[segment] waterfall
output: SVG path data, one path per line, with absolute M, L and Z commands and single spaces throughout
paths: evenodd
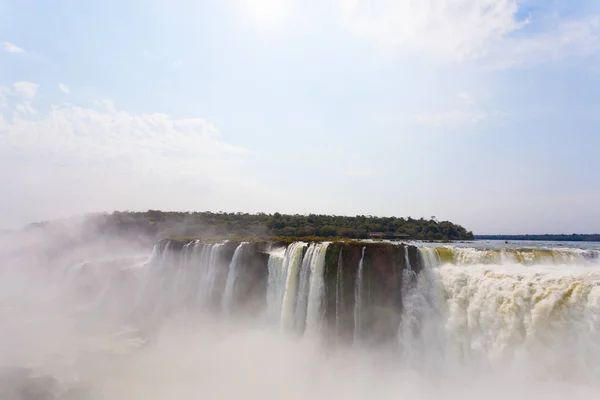
M 435 249 L 426 247 L 419 248 L 419 253 L 423 261 L 423 266 L 429 270 L 439 265 L 439 258 Z
M 265 303 L 268 320 L 286 330 L 312 337 L 324 331 L 324 323 L 331 322 L 331 331 L 344 336 L 345 317 L 355 325 L 348 327 L 356 345 L 379 334 L 370 325 L 397 333 L 397 345 L 403 361 L 415 368 L 439 369 L 467 363 L 475 368 L 496 368 L 509 366 L 522 374 L 533 374 L 538 377 L 559 375 L 578 378 L 595 377 L 600 380 L 600 299 L 600 250 L 529 248 L 482 249 L 446 245 L 438 247 L 420 246 L 414 259 L 415 248 L 406 245 L 391 250 L 388 244 L 368 243 L 360 244 L 360 258 L 349 264 L 341 249 L 325 274 L 327 252 L 335 248 L 327 243 L 310 243 L 296 242 L 286 246 L 271 248 L 264 260 L 264 281 L 253 286 Z M 245 280 L 246 257 L 249 243 L 241 243 L 234 249 L 223 244 L 206 244 L 193 241 L 182 245 L 166 242 L 156 245 L 147 263 L 148 295 L 156 315 L 163 317 L 200 301 L 217 300 L 226 314 L 234 314 L 237 288 Z M 355 273 L 354 302 L 349 304 L 346 316 L 343 278 L 347 271 Z M 100 303 L 107 302 L 111 294 L 109 284 L 100 287 Z M 85 285 L 86 273 L 95 273 L 84 265 L 72 270 L 71 275 L 81 274 Z M 366 298 L 367 289 L 384 288 L 391 298 L 380 294 Z M 228 271 L 222 298 L 220 291 L 221 263 Z M 325 302 L 326 288 L 331 288 L 331 302 Z M 331 312 L 332 319 L 323 319 L 325 311 Z M 224 261 L 224 248 L 232 258 Z M 395 314 L 387 314 L 386 307 L 392 307 Z M 401 280 L 395 275 L 402 266 Z M 371 258 L 372 248 L 377 257 Z M 367 251 L 370 258 L 365 265 Z
M 313 335 L 317 333 L 321 330 L 321 325 L 323 313 L 322 304 L 324 299 L 325 285 L 323 273 L 324 273 L 326 251 L 329 243 L 318 243 L 314 244 L 315 249 L 310 264 L 310 279 L 306 317 L 306 329 L 307 333 Z
M 290 245 L 289 245 L 284 258 L 283 269 L 286 277 L 285 282 L 285 288 L 282 302 L 282 306 L 280 322 L 282 327 L 285 329 L 293 329 L 295 321 L 296 302 L 298 289 L 298 275 L 304 249 L 308 244 L 301 242 L 296 242 Z
M 267 293 L 267 311 L 271 321 L 280 312 L 280 323 L 283 328 L 301 333 L 306 330 L 312 333 L 318 332 L 321 328 L 325 282 L 323 275 L 327 248 L 329 243 L 313 243 L 309 245 L 302 242 L 295 242 L 288 246 L 283 255 L 281 249 L 274 250 L 270 254 L 268 264 L 269 271 Z
M 360 340 L 362 331 L 362 315 L 363 311 L 362 309 L 364 284 L 363 281 L 363 268 L 366 246 L 362 247 L 361 256 L 358 267 L 355 284 L 355 294 L 354 298 L 355 302 L 354 307 L 354 342 L 356 343 Z
M 267 301 L 267 316 L 269 321 L 273 323 L 279 322 L 281 315 L 283 299 L 285 293 L 286 275 L 286 271 L 284 267 L 284 263 L 286 259 L 286 247 L 278 248 L 270 251 L 267 265 L 268 269 L 267 294 L 266 303 Z
M 336 297 L 335 301 L 336 307 L 336 323 L 335 330 L 336 334 L 340 334 L 340 319 L 342 310 L 343 288 L 343 248 L 341 248 L 338 259 L 336 275 Z
M 208 257 L 210 250 L 213 245 L 207 245 L 197 241 L 195 241 L 190 254 L 190 258 L 187 265 L 186 282 L 185 281 L 186 293 L 186 304 L 190 307 L 195 307 L 202 299 L 199 295 L 199 285 L 203 277 L 206 272 L 206 268 Z
M 220 254 L 223 248 L 224 243 L 220 243 L 218 244 L 214 244 L 209 247 L 208 261 L 206 267 L 207 270 L 201 290 L 205 302 L 208 304 L 211 302 L 214 297 L 214 287 L 216 280 L 219 268 Z
M 447 298 L 447 333 L 452 351 L 462 358 L 492 362 L 497 365 L 516 363 L 526 369 L 532 362 L 544 368 L 533 370 L 537 374 L 560 372 L 564 376 L 599 374 L 598 361 L 600 355 L 600 272 L 596 269 L 591 271 L 584 267 L 573 269 L 553 268 L 552 264 L 538 264 L 534 267 L 508 266 L 471 266 L 447 265 L 440 267 L 439 273 Z
M 248 242 L 241 242 L 234 252 L 232 259 L 229 265 L 229 269 L 226 282 L 225 290 L 222 299 L 222 308 L 225 314 L 229 314 L 233 311 L 233 307 L 235 303 L 236 286 L 238 278 L 240 266 L 240 262 L 244 249 L 248 244 Z
M 302 261 L 300 273 L 300 280 L 297 293 L 295 316 L 295 329 L 299 332 L 303 332 L 306 324 L 306 316 L 308 304 L 309 287 L 311 276 L 311 266 L 316 248 L 316 244 L 310 244 Z
M 190 295 L 191 290 L 190 283 L 194 281 L 194 272 L 191 267 L 195 261 L 195 251 L 199 244 L 199 241 L 191 241 L 183 246 L 181 253 L 181 258 L 179 264 L 176 268 L 177 272 L 174 297 L 176 297 L 176 302 L 175 307 L 185 307 L 189 305 Z
M 552 248 L 525 248 L 515 249 L 511 248 L 497 249 L 485 249 L 465 247 L 455 247 L 445 246 L 434 249 L 439 259 L 444 263 L 459 265 L 475 265 L 479 264 L 498 265 L 509 265 L 514 264 L 533 265 L 537 264 L 554 265 L 600 265 L 600 250 L 587 250 L 568 248 L 569 249 L 560 248 L 556 249 Z
M 438 260 L 434 248 L 420 247 L 418 257 L 422 267 L 420 273 L 416 276 L 412 270 L 405 270 L 403 277 L 411 280 L 410 284 L 403 283 L 403 296 L 401 321 L 398 333 L 399 346 L 402 355 L 406 362 L 421 365 L 426 364 L 430 367 L 439 368 L 444 360 L 444 353 L 446 346 L 444 318 L 445 306 L 444 289 L 438 276 Z

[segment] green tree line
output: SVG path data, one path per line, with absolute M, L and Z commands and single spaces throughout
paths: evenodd
M 299 215 L 255 213 L 174 212 L 155 210 L 149 210 L 145 212 L 115 212 L 108 214 L 98 214 L 88 218 L 88 222 L 93 224 L 104 233 L 130 233 L 138 232 L 154 237 L 184 237 L 205 236 L 220 237 L 229 235 L 248 236 L 331 237 L 362 239 L 375 237 L 424 240 L 473 240 L 473 234 L 461 226 L 448 221 L 438 221 L 435 217 L 418 219 L 408 218 L 370 216 L 361 215 L 353 216 L 318 215 L 317 214 Z

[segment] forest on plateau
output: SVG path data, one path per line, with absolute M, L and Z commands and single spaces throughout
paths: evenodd
M 177 212 L 149 210 L 145 212 L 115 212 L 108 214 L 95 214 L 86 216 L 85 222 L 93 225 L 99 233 L 114 234 L 141 234 L 155 239 L 185 237 L 224 238 L 233 236 L 244 237 L 310 237 L 362 239 L 367 238 L 429 240 L 473 240 L 473 234 L 461 226 L 447 221 L 439 221 L 434 217 L 427 219 L 367 216 L 340 216 L 311 214 L 307 215 L 287 215 L 278 213 L 270 214 L 263 213 L 251 214 L 245 213 Z

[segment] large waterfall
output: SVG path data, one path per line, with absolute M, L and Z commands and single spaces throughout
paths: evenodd
M 157 310 L 172 312 L 174 308 L 210 309 L 229 314 L 250 303 L 258 307 L 256 314 L 288 332 L 316 334 L 323 331 L 325 322 L 330 326 L 326 331 L 339 333 L 348 327 L 355 342 L 365 336 L 389 336 L 389 324 L 396 320 L 396 336 L 401 353 L 421 363 L 433 354 L 444 359 L 470 359 L 490 365 L 543 356 L 556 369 L 594 373 L 593 363 L 600 357 L 600 302 L 600 251 L 573 249 L 481 249 L 455 246 L 411 247 L 372 243 L 311 243 L 271 244 L 226 242 L 209 244 L 193 241 L 183 244 L 165 241 L 155 247 L 149 260 L 145 295 Z M 586 348 L 585 357 L 568 357 L 577 346 Z
M 600 375 L 600 262 L 598 250 L 561 249 L 508 249 L 494 250 L 445 246 L 438 248 L 421 247 L 418 251 L 424 267 L 417 279 L 417 283 L 404 294 L 402 322 L 399 331 L 400 348 L 415 361 L 436 364 L 460 361 L 476 368 L 507 368 L 514 373 L 539 378 L 559 377 L 580 380 L 598 379 Z
M 203 354 L 223 350 L 221 357 L 243 360 L 251 349 L 245 345 L 224 351 L 234 329 L 229 325 L 213 332 L 217 320 L 236 327 L 259 326 L 262 332 L 275 332 L 264 344 L 256 332 L 251 336 L 270 363 L 283 363 L 283 357 L 300 358 L 304 356 L 277 342 L 276 337 L 300 343 L 319 343 L 336 349 L 385 355 L 384 361 L 421 375 L 447 378 L 487 374 L 537 382 L 566 382 L 600 389 L 600 250 L 559 247 L 511 248 L 501 246 L 481 248 L 467 244 L 446 245 L 425 243 L 407 245 L 384 242 L 204 242 L 200 240 L 174 241 L 164 240 L 157 243 L 146 262 L 128 266 L 121 263 L 91 262 L 79 263 L 56 276 L 67 290 L 64 299 L 78 299 L 68 304 L 77 335 L 102 328 L 108 336 L 88 338 L 72 347 L 60 347 L 75 333 L 62 329 L 51 333 L 46 361 L 58 351 L 69 354 L 60 368 L 79 366 L 74 348 L 127 353 L 148 344 L 151 352 L 161 348 L 162 327 L 179 323 L 170 332 L 189 331 L 192 337 L 211 335 Z M 27 365 L 43 365 L 40 347 L 27 353 Z M 203 366 L 203 375 L 222 362 L 220 357 Z M 47 307 L 34 318 L 39 324 L 49 320 Z M 31 317 L 17 338 L 22 341 L 28 336 Z M 303 363 L 309 371 L 323 360 L 319 358 Z M 116 335 L 108 332 L 111 325 L 120 326 Z M 182 358 L 194 349 L 182 349 Z M 9 361 L 18 358 L 7 351 Z M 336 367 L 343 370 L 346 360 Z M 553 398 L 549 390 L 544 397 Z

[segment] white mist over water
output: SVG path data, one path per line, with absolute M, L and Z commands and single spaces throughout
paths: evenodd
M 94 260 L 69 266 L 61 278 L 47 279 L 44 266 L 2 268 L 0 284 L 0 363 L 3 367 L 26 366 L 59 378 L 67 388 L 79 383 L 89 388 L 93 400 L 223 398 L 284 399 L 397 399 L 405 396 L 429 400 L 444 398 L 466 400 L 485 399 L 596 399 L 600 385 L 600 298 L 600 266 L 586 259 L 576 264 L 539 263 L 518 263 L 508 258 L 496 263 L 470 261 L 479 255 L 457 262 L 444 261 L 445 252 L 430 248 L 418 249 L 424 266 L 403 297 L 404 311 L 398 333 L 398 351 L 350 346 L 324 346 L 310 332 L 320 329 L 324 288 L 323 268 L 327 244 L 296 243 L 269 251 L 265 317 L 249 323 L 216 315 L 191 306 L 176 312 L 181 303 L 203 305 L 208 293 L 213 293 L 219 269 L 235 270 L 240 266 L 218 264 L 225 245 L 193 243 L 176 253 L 170 243 L 155 251 L 146 265 L 140 261 L 144 253 L 107 262 Z M 294 327 L 302 314 L 307 334 L 301 339 L 281 331 L 280 327 Z M 131 322 L 140 318 L 161 319 L 160 329 L 150 337 L 145 325 Z M 151 298 L 161 312 L 150 316 L 143 299 Z M 181 267 L 175 276 L 148 271 L 162 272 Z M 305 288 L 300 289 L 302 271 L 307 275 Z M 339 257 L 337 275 L 345 267 Z

